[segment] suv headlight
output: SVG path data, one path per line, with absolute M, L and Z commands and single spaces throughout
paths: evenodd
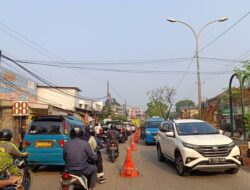
M 185 142 L 182 142 L 183 146 L 189 148 L 193 149 L 198 151 L 199 147 L 199 145 L 190 144 Z
M 228 148 L 229 150 L 233 149 L 236 145 L 234 141 L 232 141 L 229 145 L 228 143 Z

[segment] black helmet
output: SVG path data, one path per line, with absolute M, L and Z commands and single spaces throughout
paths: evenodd
M 0 140 L 10 141 L 11 140 L 13 136 L 13 132 L 9 129 L 2 129 L 4 130 L 0 131 Z
M 82 138 L 83 136 L 83 130 L 79 127 L 73 127 L 70 132 L 70 136 L 72 139 L 75 138 Z

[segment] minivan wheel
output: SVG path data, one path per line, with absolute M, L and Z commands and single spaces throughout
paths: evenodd
M 158 159 L 160 162 L 164 162 L 165 161 L 165 157 L 163 156 L 162 151 L 160 145 L 157 145 L 157 153 Z
M 239 169 L 239 167 L 231 169 L 225 171 L 225 173 L 230 174 L 234 174 L 238 173 Z
M 189 171 L 184 165 L 184 163 L 182 157 L 180 153 L 177 153 L 175 157 L 175 165 L 177 173 L 181 176 L 187 176 L 189 175 Z

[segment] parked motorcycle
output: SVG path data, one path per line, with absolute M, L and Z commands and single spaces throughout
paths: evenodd
M 78 175 L 73 174 L 66 170 L 61 173 L 60 178 L 61 190 L 87 190 L 88 188 L 88 182 L 87 178 L 83 175 L 80 176 Z
M 108 156 L 111 162 L 114 163 L 116 159 L 117 157 L 118 159 L 119 153 L 118 148 L 118 144 L 115 142 L 109 142 L 107 146 L 107 150 Z
M 21 182 L 22 183 L 20 183 L 24 190 L 28 190 L 30 189 L 31 181 L 31 176 L 29 170 L 28 162 L 27 162 L 26 158 L 16 158 L 14 162 L 19 168 L 20 169 L 20 173 L 22 173 Z M 18 185 L 13 185 L 6 187 L 2 188 L 2 190 L 18 190 L 20 187 L 20 185 L 16 184 Z M 11 176 L 10 175 L 7 168 L 5 172 L 1 174 L 1 179 L 7 179 Z

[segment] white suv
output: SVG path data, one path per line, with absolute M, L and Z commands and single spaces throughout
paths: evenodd
M 189 175 L 190 171 L 194 170 L 207 171 L 224 171 L 227 173 L 233 174 L 237 173 L 241 164 L 240 159 L 240 150 L 235 144 L 232 139 L 221 134 L 221 132 L 206 122 L 201 120 L 185 119 L 187 120 L 181 120 L 165 121 L 161 123 L 157 136 L 156 140 L 158 157 L 159 161 L 164 161 L 166 158 L 176 163 L 175 164 L 177 173 L 182 176 Z

